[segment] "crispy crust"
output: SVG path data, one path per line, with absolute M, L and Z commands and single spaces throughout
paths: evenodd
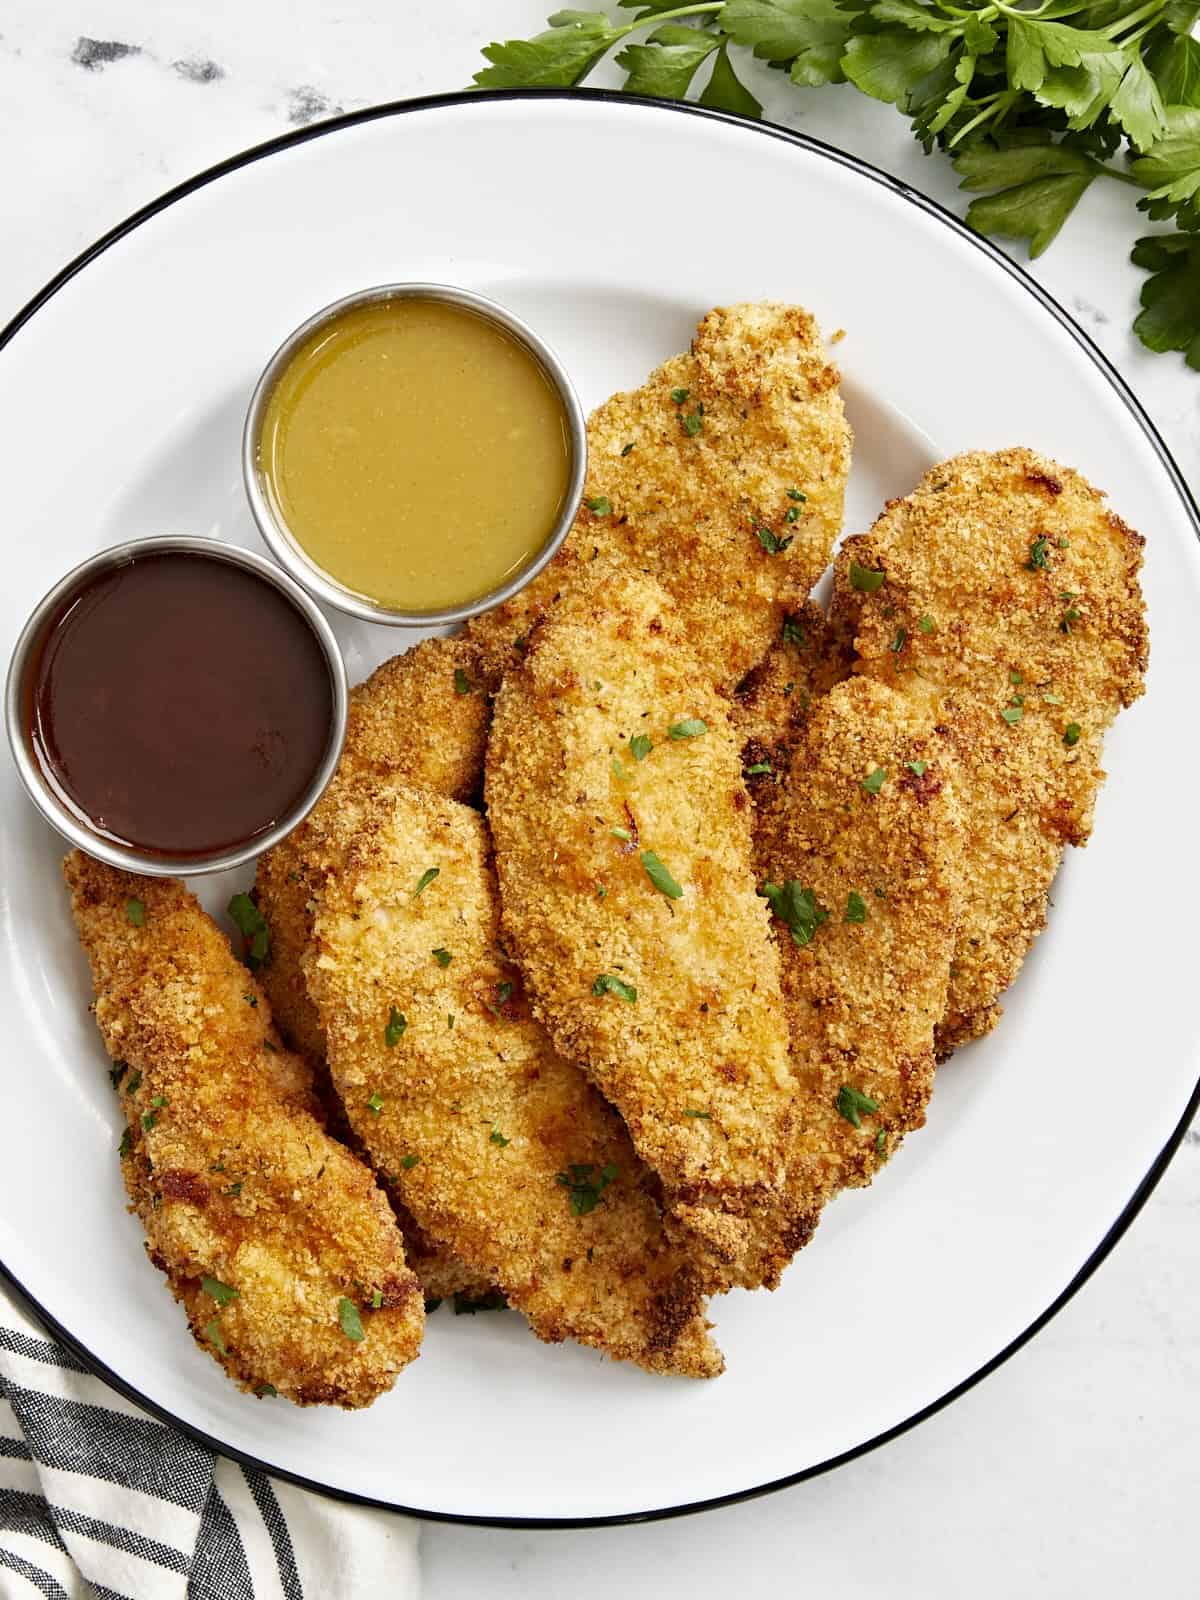
M 531 637 L 524 666 L 507 677 L 496 704 L 485 789 L 496 848 L 505 928 L 532 994 L 534 1009 L 563 1053 L 580 1062 L 624 1117 L 639 1155 L 660 1177 L 669 1214 L 707 1244 L 716 1282 L 773 1285 L 799 1241 L 800 1221 L 782 1180 L 791 1095 L 777 956 L 752 871 L 749 804 L 725 701 L 704 683 L 670 602 L 652 579 L 598 564 Z M 640 858 L 654 851 L 683 888 L 675 901 L 656 890 Z M 602 973 L 636 987 L 636 1003 L 592 988 Z M 670 738 L 667 727 L 687 718 L 703 720 L 708 731 L 696 738 Z M 638 761 L 629 741 L 648 734 L 655 748 Z
M 793 879 L 812 892 L 828 916 L 801 948 L 783 921 L 773 922 L 781 959 L 797 1094 L 798 1133 L 788 1161 L 789 1185 L 814 1216 L 841 1188 L 868 1183 L 907 1132 L 922 1126 L 934 1078 L 934 1028 L 943 1013 L 958 922 L 962 826 L 952 786 L 953 751 L 935 728 L 931 703 L 860 678 L 834 686 L 803 721 L 777 775 L 756 790 L 755 844 L 760 877 L 779 886 Z M 843 1085 L 878 1102 L 876 1113 L 860 1112 L 860 1128 L 837 1109 Z M 879 767 L 888 775 L 876 796 L 864 789 L 862 781 Z
M 306 1064 L 282 1048 L 262 989 L 233 955 L 226 940 L 180 883 L 119 873 L 75 851 L 64 863 L 75 921 L 94 974 L 96 1018 L 110 1055 L 128 1066 L 118 1084 L 130 1131 L 122 1166 L 130 1199 L 146 1230 L 148 1252 L 185 1308 L 193 1336 L 244 1390 L 269 1385 L 298 1404 L 329 1403 L 351 1408 L 369 1405 L 417 1354 L 423 1328 L 423 1295 L 405 1257 L 392 1213 L 366 1167 L 326 1134 L 318 1119 Z M 366 1337 L 355 1343 L 341 1329 L 338 1304 L 344 1297 L 357 1305 Z M 225 1305 L 203 1288 L 204 1277 L 238 1291 Z M 134 927 L 125 912 L 131 898 L 144 907 L 144 924 Z
M 779 634 L 785 612 L 798 608 L 826 566 L 841 523 L 851 441 L 839 391 L 839 373 L 828 360 L 815 320 L 799 307 L 765 303 L 714 309 L 701 320 L 689 351 L 660 366 L 640 388 L 608 399 L 588 421 L 589 465 L 584 507 L 565 546 L 548 568 L 513 601 L 468 624 L 495 685 L 515 660 L 514 644 L 586 571 L 596 555 L 654 575 L 679 606 L 702 676 L 732 689 Z M 767 553 L 754 530 L 758 523 L 789 546 L 777 554 Z M 701 428 L 688 435 L 682 419 L 703 407 Z M 585 502 L 604 496 L 612 513 L 595 514 Z M 689 397 L 680 405 L 671 396 L 683 389 Z M 790 499 L 789 488 L 808 496 L 805 501 Z
M 321 1011 L 333 1077 L 353 1127 L 419 1223 L 475 1270 L 499 1285 L 541 1338 L 554 1343 L 569 1336 L 657 1372 L 709 1377 L 722 1370 L 720 1357 L 708 1336 L 699 1272 L 687 1256 L 667 1243 L 654 1195 L 619 1120 L 576 1068 L 558 1056 L 527 1009 L 516 972 L 499 953 L 497 899 L 484 823 L 473 811 L 455 803 L 392 782 L 327 816 L 325 850 L 342 864 L 327 880 L 305 964 L 309 985 Z M 576 1216 L 559 1175 L 586 1166 L 589 1178 L 617 1169 L 593 1209 Z M 418 895 L 415 888 L 432 866 L 438 873 Z
M 851 658 L 836 646 L 821 608 L 809 600 L 787 616 L 783 632 L 760 661 L 737 686 L 730 703 L 730 720 L 742 742 L 743 764 L 748 767 L 771 759 L 776 751 L 783 752 L 815 703 L 851 671 Z M 753 794 L 756 774 L 749 778 Z
M 963 455 L 932 469 L 909 498 L 890 503 L 869 533 L 847 541 L 836 563 L 832 620 L 835 631 L 855 640 L 859 673 L 906 689 L 932 693 L 955 747 L 966 829 L 963 928 L 956 948 L 947 1011 L 937 1042 L 942 1055 L 991 1029 L 999 1015 L 998 999 L 1014 978 L 1045 917 L 1048 890 L 1066 844 L 1086 844 L 1100 782 L 1103 734 L 1120 710 L 1143 693 L 1148 637 L 1139 582 L 1143 540 L 1105 507 L 1104 497 L 1078 474 L 1024 448 Z M 873 595 L 852 588 L 850 562 L 888 575 Z M 1001 715 L 1021 694 L 1020 719 L 1013 725 Z M 1071 723 L 1081 730 L 1074 746 L 1064 742 Z

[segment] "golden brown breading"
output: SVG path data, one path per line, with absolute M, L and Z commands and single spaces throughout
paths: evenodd
M 314 1115 L 310 1077 L 302 1061 L 283 1050 L 262 989 L 233 956 L 227 941 L 179 882 L 122 874 L 75 851 L 64 863 L 75 920 L 94 975 L 96 1017 L 109 1054 L 126 1068 L 117 1081 L 129 1126 L 122 1162 L 127 1190 L 146 1231 L 148 1252 L 184 1306 L 194 1337 L 244 1389 L 271 1387 L 299 1404 L 333 1403 L 349 1408 L 369 1405 L 418 1353 L 424 1321 L 421 1288 L 407 1265 L 393 1215 L 366 1167 L 326 1134 Z
M 410 650 L 384 662 L 370 677 L 351 691 L 346 743 L 335 777 L 312 816 L 337 807 L 342 794 L 394 773 L 416 786 L 463 801 L 474 799 L 480 785 L 490 709 L 482 686 L 478 654 L 467 638 L 461 636 L 425 639 Z M 261 975 L 279 1027 L 290 1044 L 318 1064 L 325 1051 L 317 1012 L 308 997 L 300 964 L 311 926 L 310 904 L 314 890 L 305 875 L 303 860 L 312 833 L 308 823 L 304 823 L 259 860 L 254 896 L 271 930 L 271 956 Z
M 998 998 L 1013 980 L 1044 919 L 1047 895 L 1065 845 L 1087 843 L 1099 783 L 1103 734 L 1118 712 L 1142 694 L 1149 641 L 1138 577 L 1144 541 L 1104 505 L 1103 496 L 1076 473 L 1024 448 L 963 455 L 930 470 L 909 498 L 891 503 L 868 534 L 849 540 L 837 559 L 833 612 L 834 629 L 855 637 L 860 672 L 900 686 L 918 682 L 939 698 L 939 715 L 955 743 L 961 775 L 956 781 L 966 824 L 964 925 L 956 948 L 947 1011 L 937 1038 L 940 1054 L 990 1030 L 999 1015 Z M 887 577 L 873 593 L 853 586 L 850 564 Z
M 824 614 L 816 603 L 808 602 L 786 617 L 782 633 L 763 658 L 738 685 L 730 702 L 730 719 L 742 743 L 743 761 L 746 768 L 771 760 L 774 747 L 788 744 L 795 728 L 816 701 L 850 672 L 850 662 L 833 646 Z
M 467 625 L 482 649 L 493 686 L 514 661 L 514 643 L 588 567 L 596 553 L 657 577 L 681 610 L 700 670 L 707 681 L 733 688 L 779 634 L 785 613 L 800 606 L 825 567 L 841 525 L 851 440 L 838 389 L 839 378 L 811 315 L 797 307 L 762 302 L 712 310 L 701 320 L 689 352 L 666 361 L 639 389 L 612 397 L 593 414 L 588 425 L 589 459 L 585 504 L 561 553 L 515 599 Z
M 485 783 L 503 902 L 503 924 L 530 988 L 535 1012 L 562 1053 L 582 1064 L 625 1119 L 639 1155 L 661 1178 L 668 1212 L 705 1241 L 727 1282 L 771 1284 L 808 1232 L 782 1182 L 792 1095 L 778 965 L 765 902 L 755 894 L 748 803 L 737 742 L 722 698 L 704 683 L 674 610 L 653 579 L 599 563 L 531 636 L 524 666 L 508 675 L 497 699 Z
M 860 678 L 834 686 L 806 716 L 776 777 L 765 779 L 756 789 L 755 841 L 760 878 L 774 885 L 771 901 L 793 917 L 773 922 L 780 949 L 797 1093 L 798 1133 L 788 1161 L 789 1182 L 798 1199 L 815 1213 L 845 1186 L 866 1184 L 908 1131 L 922 1126 L 934 1076 L 933 1031 L 943 1012 L 958 921 L 962 828 L 950 781 L 954 758 L 935 726 L 931 701 Z
M 658 1208 L 620 1121 L 576 1068 L 557 1055 L 527 1010 L 516 973 L 497 950 L 498 909 L 485 825 L 469 808 L 395 783 L 381 784 L 371 796 L 324 819 L 341 868 L 326 881 L 304 967 L 325 1026 L 330 1069 L 353 1127 L 419 1222 L 463 1260 L 497 1283 L 541 1338 L 555 1343 L 569 1336 L 657 1372 L 709 1377 L 721 1369 L 720 1357 L 707 1335 L 699 1272 L 664 1236 Z

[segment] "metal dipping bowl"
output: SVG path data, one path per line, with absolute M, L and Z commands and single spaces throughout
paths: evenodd
M 245 865 L 290 833 L 317 803 L 334 773 L 344 745 L 348 708 L 347 679 L 342 655 L 329 623 L 304 589 L 266 557 L 206 537 L 166 535 L 129 541 L 99 552 L 70 571 L 38 603 L 22 630 L 10 660 L 5 690 L 5 717 L 9 745 L 22 785 L 41 814 L 73 845 L 116 868 L 156 877 L 194 876 Z M 332 710 L 327 746 L 320 764 L 296 806 L 272 826 L 242 844 L 219 853 L 173 857 L 160 853 L 142 852 L 98 830 L 63 797 L 39 761 L 31 735 L 29 710 L 35 674 L 45 642 L 76 594 L 101 575 L 144 556 L 176 553 L 222 561 L 249 571 L 281 593 L 310 627 L 330 673 Z
M 320 600 L 357 618 L 386 625 L 429 628 L 464 621 L 510 599 L 547 565 L 562 544 L 578 510 L 583 490 L 587 460 L 586 420 L 573 384 L 553 350 L 522 320 L 497 302 L 467 290 L 446 284 L 417 282 L 380 285 L 351 294 L 323 308 L 294 330 L 272 355 L 254 390 L 243 428 L 242 465 L 245 490 L 253 516 L 266 546 L 289 574 Z M 275 384 L 309 335 L 357 306 L 407 299 L 430 300 L 459 306 L 496 325 L 525 348 L 545 373 L 559 397 L 568 429 L 571 457 L 568 485 L 560 514 L 545 544 L 529 562 L 501 586 L 467 603 L 438 610 L 407 612 L 386 607 L 344 585 L 311 559 L 276 512 L 264 487 L 258 451 L 265 411 Z

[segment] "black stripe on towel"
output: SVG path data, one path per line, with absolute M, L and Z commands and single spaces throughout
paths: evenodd
M 270 1536 L 276 1560 L 279 1576 L 286 1600 L 304 1600 L 303 1590 L 295 1563 L 294 1552 L 288 1527 L 270 1482 L 262 1473 L 241 1467 L 243 1474 Z
M 36 1338 L 10 1327 L 0 1327 L 0 1347 L 26 1358 L 78 1373 L 86 1373 L 87 1369 L 72 1355 L 61 1347 L 48 1341 Z
M 29 1563 L 13 1553 L 0 1547 L 0 1568 L 6 1568 L 16 1573 L 37 1588 L 49 1600 L 70 1600 L 70 1596 L 50 1573 Z
M 253 1583 L 237 1525 L 214 1484 L 207 1500 L 196 1546 L 188 1589 L 188 1600 L 255 1600 Z

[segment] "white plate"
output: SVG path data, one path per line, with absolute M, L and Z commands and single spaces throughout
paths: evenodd
M 538 1345 L 515 1314 L 432 1319 L 421 1360 L 366 1414 L 303 1410 L 241 1396 L 190 1339 L 124 1208 L 116 1154 L 118 1119 L 57 868 L 62 845 L 34 815 L 6 762 L 0 777 L 0 1011 L 6 1023 L 5 1157 L 0 1166 L 0 1260 L 58 1327 L 137 1399 L 226 1448 L 317 1486 L 428 1514 L 481 1519 L 609 1519 L 693 1507 L 817 1471 L 913 1421 L 970 1382 L 1038 1324 L 1112 1243 L 1156 1177 L 1195 1095 L 1200 1024 L 1193 974 L 1200 854 L 1189 843 L 1198 772 L 1195 714 L 1200 572 L 1195 516 L 1161 443 L 1097 352 L 1030 280 L 949 217 L 861 164 L 794 136 L 708 115 L 596 96 L 467 96 L 364 113 L 263 147 L 169 195 L 66 272 L 8 334 L 0 365 L 6 577 L 0 597 L 0 642 L 10 645 L 28 608 L 64 569 L 97 547 L 136 535 L 178 530 L 256 544 L 239 477 L 238 427 L 258 370 L 282 336 L 315 308 L 365 284 L 405 278 L 453 280 L 508 302 L 556 345 L 590 406 L 682 346 L 703 310 L 729 299 L 792 298 L 847 335 L 838 348 L 857 437 L 847 527 L 857 530 L 939 454 L 1024 442 L 1083 470 L 1148 538 L 1145 580 L 1154 642 L 1148 694 L 1112 734 L 1093 845 L 1065 865 L 1050 926 L 1009 998 L 1003 1025 L 941 1072 L 928 1123 L 870 1188 L 840 1198 L 775 1295 L 732 1295 L 714 1307 L 728 1373 L 709 1384 L 653 1378 L 575 1347 Z M 406 636 L 335 618 L 356 679 Z

